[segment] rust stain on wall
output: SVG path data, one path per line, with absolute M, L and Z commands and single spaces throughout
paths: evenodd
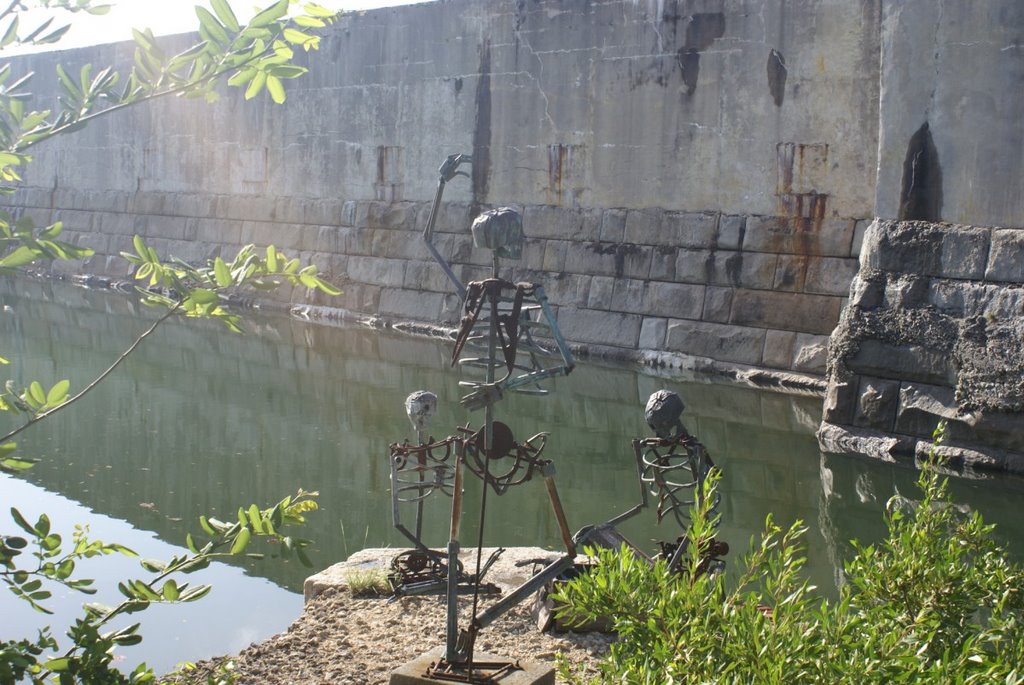
M 580 185 L 585 147 L 581 145 L 556 143 L 548 146 L 548 185 L 547 192 L 549 205 L 574 204 L 581 189 Z
M 779 217 L 778 246 L 780 252 L 793 250 L 796 254 L 814 254 L 819 252 L 820 235 L 828 209 L 829 194 L 819 190 L 828 173 L 828 158 L 829 146 L 825 143 L 801 143 L 785 142 L 777 145 L 777 213 Z

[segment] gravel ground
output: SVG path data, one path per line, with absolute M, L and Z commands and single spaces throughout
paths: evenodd
M 353 559 L 332 570 L 329 581 L 307 582 L 307 598 L 313 586 L 315 596 L 307 602 L 303 615 L 283 633 L 246 648 L 241 653 L 200 662 L 192 673 L 166 678 L 163 683 L 178 685 L 205 685 L 220 663 L 231 660 L 240 685 L 386 684 L 392 671 L 413 659 L 444 644 L 445 607 L 440 597 L 405 597 L 389 602 L 387 598 L 354 598 L 342 579 L 348 569 L 367 567 L 366 556 L 354 555 Z M 504 657 L 554 665 L 557 654 L 561 654 L 578 670 L 592 671 L 612 639 L 600 633 L 541 633 L 536 626 L 527 600 L 480 632 L 475 649 Z M 506 590 L 521 582 L 523 571 L 514 571 L 514 561 L 536 550 L 513 550 L 501 565 L 496 565 L 487 578 Z M 470 601 L 463 598 L 460 626 L 467 625 Z M 386 551 L 389 558 L 396 550 Z

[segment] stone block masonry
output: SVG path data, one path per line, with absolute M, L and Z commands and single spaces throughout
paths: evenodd
M 520 262 L 504 261 L 508 277 L 544 283 L 567 339 L 597 353 L 624 356 L 643 349 L 822 376 L 825 370 L 822 349 L 840 311 L 844 294 L 820 285 L 822 278 L 803 278 L 803 273 L 830 273 L 857 265 L 855 257 L 798 256 L 747 250 L 746 238 L 761 250 L 764 244 L 748 231 L 725 239 L 729 249 L 718 249 L 719 224 L 742 225 L 746 217 L 658 210 L 585 210 L 552 206 L 524 207 L 529 246 Z M 98 251 L 87 265 L 91 272 L 126 277 L 129 265 L 116 256 L 132 249 L 131 235 L 141 235 L 161 252 L 198 263 L 217 256 L 230 258 L 242 243 L 273 244 L 288 253 L 314 259 L 328 276 L 346 291 L 340 298 L 318 299 L 317 303 L 389 319 L 454 324 L 462 313 L 445 300 L 454 291 L 424 246 L 417 221 L 426 218 L 428 203 L 346 202 L 350 225 L 303 223 L 304 216 L 319 220 L 320 200 L 260 200 L 287 221 L 257 221 L 252 207 L 234 197 L 142 192 L 131 194 L 123 204 L 171 214 L 114 212 L 100 194 L 62 191 L 62 199 L 77 210 L 49 210 L 46 195 L 25 188 L 15 196 L 15 202 L 39 221 L 62 219 L 71 241 Z M 447 225 L 437 233 L 435 243 L 464 281 L 488 276 L 488 253 L 473 248 L 467 228 Z M 786 292 L 775 290 L 779 261 L 796 258 L 801 277 Z M 601 230 L 625 217 L 626 230 L 620 242 L 600 241 Z M 671 224 L 685 239 L 686 247 L 669 246 L 660 227 Z M 307 294 L 299 288 L 287 294 L 291 303 L 305 303 Z M 458 203 L 447 208 L 454 218 L 469 217 Z M 568 241 L 553 226 L 591 240 Z M 793 333 L 782 343 L 777 342 L 779 333 Z M 344 204 L 334 204 L 340 218 Z

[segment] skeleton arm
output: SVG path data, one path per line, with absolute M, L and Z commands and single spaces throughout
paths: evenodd
M 439 169 L 439 181 L 423 235 L 424 242 L 431 253 L 455 288 L 460 298 L 465 300 L 466 292 L 466 287 L 453 272 L 449 263 L 440 253 L 433 244 L 433 232 L 446 183 L 458 175 L 469 177 L 467 173 L 459 170 L 459 165 L 472 163 L 471 155 L 458 154 L 449 155 Z

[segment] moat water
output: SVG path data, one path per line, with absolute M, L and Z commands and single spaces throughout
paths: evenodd
M 180 550 L 187 532 L 199 530 L 197 517 L 205 513 L 231 519 L 239 505 L 268 505 L 300 489 L 319 491 L 320 507 L 301 534 L 313 540 L 313 569 L 273 560 L 218 564 L 189 580 L 215 586 L 210 596 L 195 604 L 156 607 L 142 614 L 144 643 L 121 651 L 127 668 L 142 660 L 163 673 L 179 662 L 235 651 L 286 628 L 301 612 L 303 579 L 364 547 L 403 546 L 404 538 L 391 527 L 387 450 L 389 443 L 414 438 L 402 404 L 412 390 L 429 389 L 442 400 L 431 431 L 437 437 L 482 420 L 459 407 L 458 372 L 449 368 L 450 344 L 360 328 L 325 326 L 249 311 L 245 334 L 233 334 L 213 322 L 175 319 L 162 326 L 114 375 L 76 405 L 19 435 L 19 453 L 42 460 L 22 478 L 0 477 L 0 532 L 14 532 L 6 512 L 12 505 L 31 518 L 45 511 L 68 536 L 75 523 L 87 523 L 93 536 L 134 547 L 144 557 L 165 558 Z M 661 387 L 679 392 L 686 404 L 685 424 L 703 441 L 723 471 L 720 537 L 733 546 L 727 561 L 736 563 L 770 512 L 782 526 L 801 519 L 807 526 L 808 575 L 826 594 L 835 592 L 850 538 L 873 541 L 883 535 L 882 506 L 895 492 L 914 497 L 914 470 L 855 456 L 822 455 L 813 436 L 820 416 L 820 398 L 766 392 L 697 378 L 668 380 L 632 370 L 582 362 L 569 377 L 555 380 L 549 397 L 512 396 L 498 404 L 497 414 L 521 440 L 541 431 L 550 432 L 545 455 L 556 463 L 558 488 L 572 529 L 606 520 L 640 500 L 630 440 L 648 434 L 641 411 L 648 395 Z M 65 377 L 80 389 L 108 366 L 157 315 L 122 294 L 21 279 L 0 281 L 0 354 L 13 362 L 3 370 L 19 386 L 35 379 L 48 386 Z M 85 601 L 117 602 L 119 580 L 146 576 L 135 559 L 110 557 L 80 566 L 79 575 L 96 578 L 100 593 L 92 598 L 56 591 L 51 618 L 31 611 L 10 594 L 0 595 L 0 639 L 32 636 L 37 628 L 51 623 L 59 637 Z M 484 544 L 559 546 L 559 535 L 542 483 L 527 483 L 489 501 Z M 955 479 L 952 492 L 958 501 L 981 512 L 1018 559 L 1024 546 L 1024 522 L 1018 514 L 1024 486 L 1020 479 Z M 677 534 L 668 522 L 657 527 L 651 510 L 623 525 L 623 532 L 642 548 Z M 427 505 L 424 529 L 430 545 L 446 542 L 449 500 L 438 498 Z M 468 481 L 462 529 L 465 546 L 477 538 L 478 482 Z M 0 415 L 0 428 L 14 428 L 17 419 Z

